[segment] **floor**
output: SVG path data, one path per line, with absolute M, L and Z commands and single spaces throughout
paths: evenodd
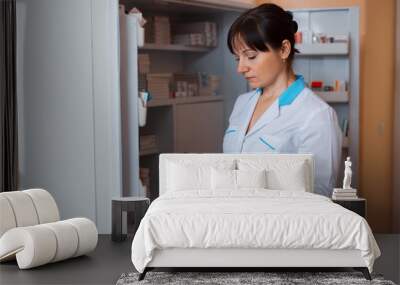
M 80 257 L 28 270 L 19 270 L 15 262 L 9 262 L 0 265 L 0 285 L 17 284 L 115 284 L 121 274 L 125 272 L 135 271 L 130 260 L 130 241 L 115 243 L 111 241 L 110 236 L 102 234 L 99 238 L 99 242 L 96 250 L 88 256 Z M 375 272 L 383 274 L 385 278 L 393 281 L 399 285 L 400 273 L 400 235 L 376 235 L 376 239 L 382 251 L 382 255 L 375 263 Z
M 83 256 L 68 260 L 43 266 L 28 270 L 19 270 L 15 262 L 0 264 L 0 285 L 17 284 L 110 284 L 115 284 L 121 274 L 125 272 L 133 272 L 134 268 L 130 260 L 130 241 L 118 243 L 112 242 L 110 236 L 106 235 L 100 235 L 98 245 L 95 251 L 87 256 Z
M 397 284 L 400 284 L 400 234 L 394 235 L 380 235 L 375 235 L 378 244 L 381 251 L 381 257 L 377 259 L 374 266 L 374 270 L 378 273 L 380 273 L 384 275 L 386 279 L 391 280 Z

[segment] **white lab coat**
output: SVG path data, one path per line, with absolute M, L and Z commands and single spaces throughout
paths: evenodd
M 342 138 L 342 133 L 338 124 L 336 113 L 332 108 L 304 85 L 296 90 L 292 90 L 291 94 L 282 94 L 256 122 L 246 135 L 246 131 L 258 99 L 261 93 L 258 89 L 244 94 L 238 97 L 229 120 L 229 126 L 224 135 L 223 148 L 223 153 L 266 153 L 313 153 L 315 164 L 315 179 L 314 192 L 323 195 L 330 197 L 335 186 L 341 156 Z

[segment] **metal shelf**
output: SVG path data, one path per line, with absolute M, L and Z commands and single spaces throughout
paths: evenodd
M 349 44 L 347 43 L 316 43 L 314 44 L 301 44 L 295 45 L 295 49 L 296 48 L 301 52 L 298 54 L 295 55 L 297 56 L 329 56 L 342 55 L 344 56 L 349 54 Z
M 221 96 L 194 96 L 190 97 L 174 98 L 156 99 L 150 100 L 147 105 L 147 107 L 154 107 L 167 106 L 177 104 L 184 104 L 197 103 L 204 102 L 219 101 L 223 101 L 223 97 Z
M 328 103 L 345 103 L 349 102 L 349 92 L 345 91 L 341 92 L 325 91 L 314 91 L 316 95 L 317 95 L 321 98 Z
M 147 50 L 168 51 L 174 51 L 195 52 L 208 52 L 212 50 L 212 47 L 194 46 L 189 46 L 174 44 L 167 44 L 169 45 L 161 44 L 157 44 L 147 43 L 143 46 L 138 48 L 140 49 L 138 50 Z

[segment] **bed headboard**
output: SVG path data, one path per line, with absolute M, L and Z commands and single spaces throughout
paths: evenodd
M 166 192 L 167 166 L 169 162 L 187 160 L 191 162 L 196 161 L 196 160 L 200 162 L 209 161 L 211 166 L 213 163 L 213 161 L 217 161 L 222 159 L 235 161 L 239 159 L 258 159 L 276 161 L 276 160 L 295 161 L 304 161 L 308 167 L 306 167 L 307 171 L 308 172 L 306 176 L 308 180 L 309 189 L 306 189 L 307 192 L 314 192 L 314 162 L 312 154 L 262 154 L 258 153 L 250 154 L 235 154 L 215 153 L 209 154 L 201 153 L 203 154 L 185 153 L 167 153 L 163 154 L 160 154 L 159 161 L 159 196 Z

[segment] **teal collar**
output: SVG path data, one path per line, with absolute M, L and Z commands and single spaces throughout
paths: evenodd
M 305 84 L 304 79 L 302 75 L 296 75 L 296 80 L 280 95 L 278 103 L 279 107 L 287 105 L 290 105 L 305 87 Z M 255 93 L 253 94 L 262 94 L 262 88 L 260 87 L 261 88 L 257 88 Z M 250 99 L 253 97 L 252 95 Z
M 300 75 L 296 75 L 296 80 L 280 95 L 279 100 L 279 107 L 287 105 L 290 105 L 305 87 L 304 77 Z

